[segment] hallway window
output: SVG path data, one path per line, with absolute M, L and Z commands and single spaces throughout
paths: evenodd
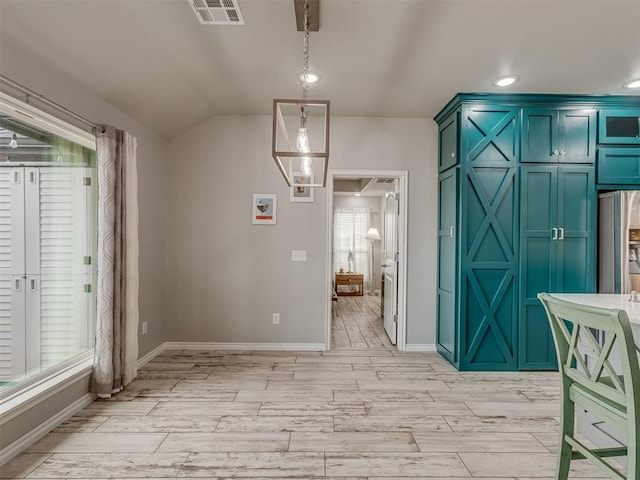
M 51 118 L 34 116 L 33 107 L 24 117 L 12 110 L 4 100 L 0 102 L 0 396 L 17 388 L 26 380 L 93 348 L 95 319 L 96 233 L 96 194 L 95 137 L 61 122 L 52 123 Z
M 366 208 L 336 208 L 334 214 L 334 256 L 333 261 L 334 267 L 334 271 L 337 272 L 341 269 L 345 272 L 352 272 L 364 274 L 364 278 L 368 278 L 368 242 L 365 237 L 369 227 L 369 210 Z

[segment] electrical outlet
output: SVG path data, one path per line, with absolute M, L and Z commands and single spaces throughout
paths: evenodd
M 273 323 L 274 325 L 278 325 L 280 322 L 280 314 L 278 313 L 273 313 Z
M 143 323 L 142 321 L 142 334 L 144 335 L 148 333 L 148 321 L 144 321 Z

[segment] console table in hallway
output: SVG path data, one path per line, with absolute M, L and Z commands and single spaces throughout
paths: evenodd
M 364 284 L 364 274 L 348 273 L 336 273 L 335 277 L 336 293 L 339 296 L 363 296 Z M 359 290 L 355 291 L 340 291 L 339 286 L 357 286 Z

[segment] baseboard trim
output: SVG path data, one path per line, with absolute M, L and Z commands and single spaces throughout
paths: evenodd
M 236 350 L 259 351 L 325 351 L 325 343 L 253 343 L 199 342 L 165 342 L 163 350 L 172 349 L 195 350 L 206 350 L 210 351 L 217 350 L 228 350 L 232 351 Z
M 213 351 L 217 350 L 242 351 L 326 351 L 326 346 L 322 343 L 247 343 L 225 342 L 165 342 L 154 349 L 138 360 L 138 367 L 139 369 L 151 361 L 157 356 L 167 350 L 198 350 Z M 437 348 L 435 344 L 406 344 L 404 352 L 437 352 Z
M 321 343 L 298 343 L 294 344 L 290 343 L 256 343 L 214 342 L 164 342 L 142 357 L 137 360 L 137 368 L 140 369 L 166 350 L 198 350 L 213 351 L 217 350 L 240 351 L 326 351 L 325 344 Z
M 4 464 L 42 438 L 59 425 L 67 420 L 94 401 L 94 396 L 88 393 L 83 396 L 21 437 L 0 451 L 0 465 Z
M 405 351 L 410 352 L 437 352 L 437 349 L 435 344 L 406 344 L 405 347 Z
M 166 342 L 159 345 L 155 348 L 142 357 L 138 359 L 137 364 L 137 368 L 140 369 L 145 365 L 151 361 L 166 349 Z

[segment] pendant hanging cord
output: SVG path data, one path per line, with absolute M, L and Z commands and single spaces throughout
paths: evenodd
M 1 81 L 18 90 L 26 95 L 25 103 L 29 104 L 29 99 L 32 97 L 45 104 L 75 119 L 80 121 L 90 127 L 97 128 L 97 124 L 71 111 L 66 108 L 42 95 L 16 82 L 1 74 L 0 75 L 0 81 Z
M 304 10 L 303 23 L 304 29 L 303 52 L 303 69 L 301 79 L 301 85 L 303 93 L 303 100 L 307 100 L 308 96 L 308 89 L 307 76 L 309 68 L 309 26 L 308 11 L 309 7 L 308 4 L 308 0 L 305 0 L 304 5 Z

